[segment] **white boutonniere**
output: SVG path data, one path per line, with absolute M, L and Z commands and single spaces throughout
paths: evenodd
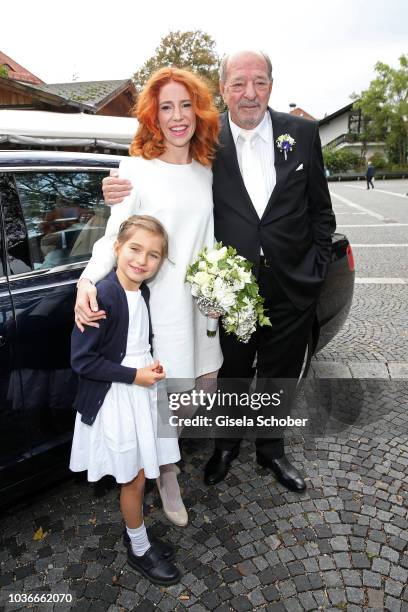
M 277 146 L 280 152 L 284 153 L 285 161 L 287 160 L 287 153 L 291 151 L 296 143 L 295 139 L 288 134 L 283 134 L 276 139 Z

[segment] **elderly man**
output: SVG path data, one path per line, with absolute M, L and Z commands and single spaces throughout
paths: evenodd
M 318 294 L 326 275 L 331 254 L 331 235 L 335 224 L 323 166 L 321 148 L 317 124 L 292 115 L 277 112 L 267 107 L 273 84 L 271 60 L 265 54 L 251 51 L 243 51 L 223 58 L 220 69 L 220 91 L 229 110 L 222 116 L 220 144 L 213 168 L 213 187 L 215 234 L 217 240 L 235 247 L 238 253 L 251 261 L 273 327 L 259 327 L 247 345 L 219 330 L 224 361 L 218 377 L 234 382 L 252 379 L 255 356 L 257 361 L 257 378 L 262 380 L 297 379 L 301 371 L 306 348 L 313 325 Z M 304 479 L 285 456 L 283 435 L 276 437 L 260 437 L 256 439 L 256 456 L 259 464 L 271 470 L 279 481 L 291 490 L 301 492 L 305 487 Z M 239 452 L 240 438 L 216 438 L 214 452 L 205 469 L 205 482 L 211 486 L 224 479 L 232 462 Z M 129 186 L 120 179 L 104 178 L 104 198 L 112 204 L 129 194 Z

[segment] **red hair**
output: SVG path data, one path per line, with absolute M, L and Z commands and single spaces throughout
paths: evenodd
M 190 143 L 190 151 L 193 158 L 200 163 L 209 167 L 215 155 L 215 148 L 218 141 L 219 127 L 219 116 L 207 84 L 198 76 L 187 70 L 173 67 L 164 67 L 154 73 L 147 82 L 139 96 L 133 112 L 139 123 L 138 128 L 129 150 L 131 156 L 141 156 L 146 159 L 154 159 L 164 153 L 166 146 L 162 132 L 157 122 L 158 112 L 158 102 L 160 89 L 169 82 L 173 81 L 184 85 L 189 93 L 196 118 L 196 129 Z

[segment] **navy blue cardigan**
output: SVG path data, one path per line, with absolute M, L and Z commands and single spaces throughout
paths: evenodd
M 73 369 L 79 376 L 79 384 L 74 406 L 77 411 L 82 415 L 81 421 L 89 425 L 93 424 L 112 382 L 134 384 L 137 369 L 120 365 L 126 351 L 129 322 L 129 315 L 128 304 L 125 291 L 120 284 L 114 269 L 104 279 L 97 283 L 97 299 L 100 308 L 106 311 L 107 318 L 99 321 L 99 328 L 86 326 L 82 334 L 75 324 L 71 339 L 71 365 Z M 140 289 L 147 306 L 149 317 L 149 342 L 152 347 L 153 338 L 149 305 L 149 288 L 143 282 Z

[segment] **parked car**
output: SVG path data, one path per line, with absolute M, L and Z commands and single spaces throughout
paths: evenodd
M 73 324 L 73 311 L 77 281 L 91 254 L 94 242 L 103 235 L 110 209 L 103 204 L 101 181 L 111 168 L 118 166 L 121 157 L 95 154 L 29 151 L 2 151 L 0 155 L 0 485 L 0 506 L 8 504 L 17 496 L 28 493 L 34 488 L 67 473 L 68 459 L 75 415 L 72 406 L 78 380 L 70 367 L 70 336 Z M 332 260 L 329 274 L 321 295 L 316 320 L 305 357 L 305 373 L 313 352 L 327 344 L 341 328 L 350 309 L 354 284 L 354 268 L 350 246 L 345 235 L 333 234 Z

